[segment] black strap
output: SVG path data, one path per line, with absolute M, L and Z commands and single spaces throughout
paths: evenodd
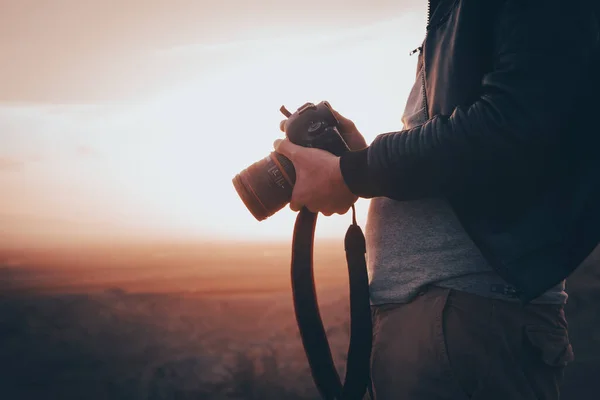
M 370 360 L 372 341 L 372 326 L 368 280 L 365 257 L 366 249 L 364 234 L 356 221 L 356 210 L 352 206 L 353 222 L 346 233 L 345 242 L 346 258 L 348 263 L 350 290 L 351 328 L 345 379 L 343 386 L 334 363 L 319 310 L 314 279 L 313 262 L 314 237 L 317 215 L 304 208 L 299 212 L 294 229 L 291 270 L 293 297 L 296 317 L 300 333 L 315 384 L 324 400 L 362 400 L 366 390 L 370 388 Z

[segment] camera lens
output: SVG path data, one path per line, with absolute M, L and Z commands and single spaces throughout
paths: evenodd
M 259 221 L 266 219 L 280 210 L 291 200 L 292 190 L 296 177 L 294 168 L 292 162 L 284 156 L 276 152 L 271 152 L 269 156 L 251 165 L 234 177 L 233 184 L 238 194 L 246 206 L 255 218 Z

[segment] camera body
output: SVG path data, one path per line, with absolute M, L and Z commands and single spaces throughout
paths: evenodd
M 233 184 L 238 194 L 248 209 L 257 220 L 262 221 L 283 208 L 291 199 L 292 192 L 296 177 L 295 170 L 291 161 L 284 156 L 276 152 L 272 152 L 265 158 L 253 164 L 234 177 Z M 325 150 L 335 155 L 340 156 L 345 152 L 350 150 L 338 129 L 339 122 L 334 115 L 328 102 L 324 101 L 317 104 L 307 103 L 301 106 L 292 114 L 283 107 L 281 109 L 282 113 L 288 118 L 285 124 L 285 135 L 293 143 L 300 146 Z
M 338 156 L 349 150 L 347 144 L 338 130 L 339 122 L 331 111 L 331 107 L 328 102 L 324 101 L 316 105 L 312 103 L 307 103 L 302 106 L 293 114 L 288 116 L 285 127 L 286 137 L 293 143 L 303 147 L 316 148 L 328 151 Z

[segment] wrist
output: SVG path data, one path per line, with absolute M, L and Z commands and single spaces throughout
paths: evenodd
M 346 152 L 340 156 L 339 165 L 343 180 L 351 192 L 357 196 L 365 198 L 377 197 L 377 192 L 376 182 L 369 169 L 368 160 L 368 155 L 369 147 L 359 150 Z

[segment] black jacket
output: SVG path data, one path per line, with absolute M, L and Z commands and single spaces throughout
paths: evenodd
M 593 11 L 595 0 L 431 0 L 426 36 L 419 53 L 419 64 L 424 66 L 425 108 L 427 122 L 409 130 L 380 134 L 368 148 L 343 155 L 340 161 L 343 176 L 350 189 L 358 196 L 368 198 L 383 196 L 402 201 L 430 197 L 443 197 L 448 199 L 465 229 L 490 263 L 503 278 L 518 288 L 522 302 L 528 302 L 568 276 L 600 241 L 600 126 L 596 118 L 600 111 L 599 23 Z

